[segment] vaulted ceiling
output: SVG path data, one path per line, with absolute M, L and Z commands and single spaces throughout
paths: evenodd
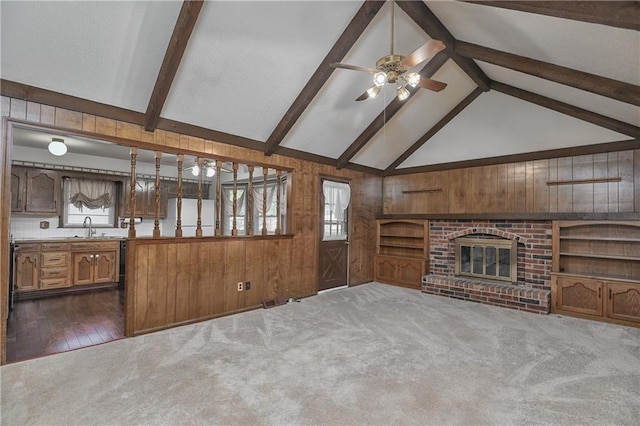
M 393 86 L 386 85 L 377 98 L 354 102 L 372 83 L 370 74 L 329 67 L 332 61 L 374 67 L 377 60 L 391 52 L 391 2 L 364 1 L 225 1 L 185 2 L 157 1 L 85 2 L 1 1 L 1 94 L 141 124 L 148 130 L 164 129 L 274 153 L 386 174 L 404 173 L 565 152 L 578 153 L 601 148 L 603 143 L 640 149 L 640 3 L 627 1 L 473 1 L 397 1 L 395 7 L 395 53 L 407 55 L 432 38 L 443 41 L 447 48 L 414 70 L 449 85 L 440 92 L 412 88 L 409 100 L 398 101 Z

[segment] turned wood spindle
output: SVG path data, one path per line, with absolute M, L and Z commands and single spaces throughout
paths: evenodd
M 202 178 L 204 166 L 204 159 L 198 156 L 197 163 L 199 168 L 197 188 L 197 213 L 196 232 L 196 236 L 200 238 L 203 234 L 202 229 L 202 219 L 201 221 L 202 213 Z
M 160 151 L 155 151 L 155 187 L 154 196 L 155 196 L 154 203 L 154 222 L 153 237 L 155 238 L 160 237 L 159 217 L 160 211 L 160 168 L 161 164 L 162 152 Z
M 253 235 L 253 215 L 254 209 L 253 186 L 253 179 L 254 165 L 248 165 L 249 178 L 247 192 L 247 210 L 245 213 L 247 226 L 246 229 L 246 235 Z
M 221 220 L 222 213 L 221 192 L 221 170 L 220 161 L 216 160 L 216 198 L 215 207 L 216 211 L 215 224 L 215 235 L 218 236 L 222 235 Z
M 267 235 L 268 232 L 266 219 L 267 213 L 267 192 L 268 168 L 263 166 L 263 184 L 262 203 L 263 207 L 262 212 L 262 217 L 263 221 L 262 226 L 262 235 Z
M 136 238 L 135 222 L 136 200 L 136 166 L 137 154 L 138 150 L 135 146 L 130 149 L 131 170 L 130 175 L 130 192 L 129 196 L 130 218 L 129 228 L 128 235 L 129 238 Z
M 177 157 L 177 213 L 176 224 L 175 237 L 182 237 L 183 234 L 182 229 L 182 202 L 183 180 L 183 172 L 184 154 L 178 154 Z
M 234 162 L 233 165 L 233 192 L 232 196 L 233 200 L 233 217 L 232 230 L 231 235 L 236 237 L 238 233 L 237 226 L 237 183 L 238 167 L 238 163 Z
M 276 186 L 276 225 L 275 234 L 280 236 L 281 230 L 281 226 L 280 222 L 281 214 L 281 170 L 277 169 L 276 172 L 277 185 Z

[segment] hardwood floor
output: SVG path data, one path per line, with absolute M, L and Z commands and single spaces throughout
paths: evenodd
M 120 289 L 111 289 L 80 294 L 66 295 L 47 298 L 17 301 L 9 316 L 7 334 L 7 364 L 108 342 L 124 337 L 124 291 Z

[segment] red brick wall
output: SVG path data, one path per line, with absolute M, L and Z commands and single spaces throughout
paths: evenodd
M 517 240 L 518 275 L 517 284 L 527 288 L 550 289 L 550 276 L 552 264 L 552 221 L 516 221 L 494 220 L 481 221 L 475 220 L 431 220 L 430 225 L 430 274 L 441 276 L 453 276 L 455 269 L 455 238 L 468 235 L 488 235 Z

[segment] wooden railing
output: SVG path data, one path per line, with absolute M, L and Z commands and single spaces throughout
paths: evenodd
M 197 181 L 197 212 L 195 236 L 200 237 L 205 236 L 203 230 L 203 194 L 205 168 L 212 168 L 211 164 L 215 161 L 215 224 L 212 236 L 225 236 L 223 218 L 230 221 L 230 236 L 254 235 L 255 215 L 257 211 L 254 189 L 261 186 L 262 190 L 258 202 L 262 209 L 259 231 L 261 235 L 283 235 L 282 216 L 286 219 L 287 208 L 283 209 L 284 200 L 282 199 L 283 179 L 287 184 L 290 191 L 290 175 L 288 170 L 222 159 L 207 159 L 198 155 L 194 164 L 198 166 Z M 163 151 L 155 151 L 155 191 L 153 195 L 154 218 L 153 237 L 168 236 L 162 234 L 160 226 L 161 214 L 161 198 L 162 184 L 161 168 Z M 128 202 L 130 213 L 128 234 L 129 238 L 135 238 L 137 233 L 135 225 L 136 211 L 136 169 L 138 162 L 138 148 L 130 147 L 131 170 Z M 183 192 L 184 154 L 176 154 L 176 178 L 177 184 L 175 233 L 170 236 L 183 237 Z M 231 172 L 234 178 L 227 184 L 232 188 L 231 201 L 223 196 L 222 172 Z M 275 224 L 270 231 L 267 219 L 267 213 L 271 208 L 275 208 Z M 275 185 L 275 205 L 273 199 L 269 200 L 269 185 Z M 231 202 L 230 217 L 225 217 L 224 202 Z M 261 180 L 256 182 L 254 175 L 256 167 L 262 168 Z M 247 170 L 248 178 L 240 181 L 239 172 L 241 168 Z M 243 205 L 244 213 L 242 228 L 237 224 Z M 231 170 L 223 169 L 224 164 L 230 165 Z M 239 193 L 244 190 L 241 205 Z

